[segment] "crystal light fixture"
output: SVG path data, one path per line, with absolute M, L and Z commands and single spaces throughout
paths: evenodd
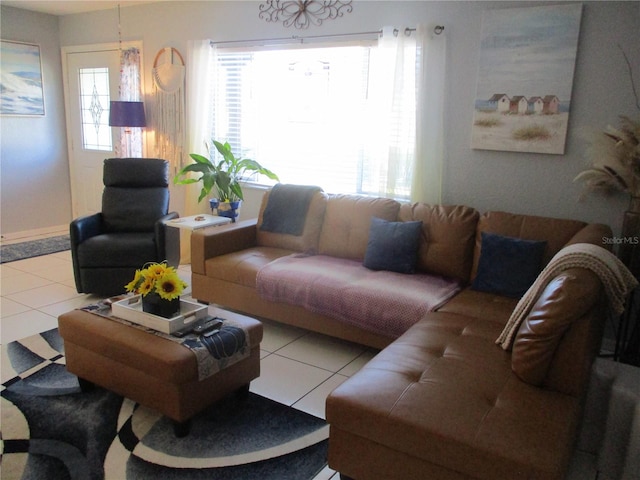
M 258 17 L 270 22 L 276 22 L 282 20 L 285 27 L 293 26 L 299 29 L 306 29 L 311 24 L 318 26 L 322 24 L 324 20 L 337 18 L 351 12 L 353 8 L 350 0 L 343 1 L 337 0 L 268 0 L 259 6 L 260 12 Z

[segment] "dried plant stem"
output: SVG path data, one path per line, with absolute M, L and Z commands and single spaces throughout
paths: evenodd
M 640 112 L 640 101 L 636 89 L 634 80 L 632 67 L 630 62 L 626 54 L 620 45 L 619 43 L 618 46 L 620 49 L 624 58 L 628 68 L 631 81 L 632 91 L 634 95 L 636 107 L 637 107 Z

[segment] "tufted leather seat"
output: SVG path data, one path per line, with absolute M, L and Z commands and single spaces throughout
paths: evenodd
M 604 317 L 602 308 L 593 307 L 579 318 L 574 318 L 556 351 L 543 388 L 522 381 L 513 370 L 517 363 L 512 354 L 494 344 L 513 308 L 513 301 L 497 302 L 494 295 L 466 290 L 437 312 L 431 312 L 380 353 L 359 372 L 337 388 L 327 399 L 326 419 L 331 424 L 329 466 L 354 479 L 456 478 L 509 479 L 522 478 L 561 479 L 568 467 L 582 407 L 582 398 L 588 377 L 587 373 L 596 351 Z M 570 275 L 581 280 L 572 286 L 577 303 L 586 296 L 602 304 L 602 287 L 587 270 L 573 269 Z M 549 305 L 566 285 L 559 281 L 549 286 L 529 316 L 534 319 L 550 309 Z M 473 313 L 468 307 L 473 303 L 477 307 Z M 571 310 L 576 306 L 564 304 Z

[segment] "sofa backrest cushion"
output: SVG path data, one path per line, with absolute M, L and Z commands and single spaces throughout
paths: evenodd
M 568 243 L 573 237 L 577 233 L 587 225 L 584 221 L 569 220 L 492 211 L 480 216 L 476 233 L 471 280 L 473 281 L 477 273 L 482 243 L 482 232 L 485 232 L 529 240 L 546 241 L 547 243 L 543 257 L 542 268 L 546 265 L 556 253 Z
M 479 214 L 475 209 L 465 206 L 459 206 L 432 205 L 421 203 L 401 204 L 398 219 L 402 221 L 422 221 L 423 234 L 419 246 L 417 270 L 425 272 L 447 276 L 467 282 L 469 281 L 472 264 L 475 238 Z
M 561 273 L 548 284 L 521 325 L 515 337 L 512 352 L 512 369 L 520 379 L 527 383 L 538 386 L 546 386 L 560 392 L 572 395 L 579 395 L 584 387 L 585 378 L 584 361 L 591 362 L 595 354 L 590 337 L 599 337 L 598 319 L 584 318 L 591 311 L 598 311 L 593 307 L 602 299 L 602 285 L 597 275 L 589 270 L 581 268 L 572 268 Z M 577 337 L 566 343 L 561 343 L 565 337 Z M 558 358 L 563 358 L 563 363 L 559 362 Z
M 329 196 L 319 241 L 319 254 L 362 261 L 365 257 L 372 218 L 377 217 L 384 220 L 393 221 L 397 219 L 400 204 L 394 200 L 386 198 L 372 197 L 353 195 L 334 194 Z
M 318 251 L 318 246 L 320 231 L 322 227 L 327 201 L 327 194 L 321 191 L 316 192 L 310 201 L 303 229 L 302 234 L 298 236 L 289 234 L 269 232 L 261 229 L 264 211 L 268 202 L 270 191 L 268 191 L 264 194 L 259 214 L 257 224 L 256 239 L 257 245 L 271 247 L 286 249 L 300 252 L 315 253 Z

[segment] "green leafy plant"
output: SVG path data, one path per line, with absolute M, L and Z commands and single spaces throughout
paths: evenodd
M 202 186 L 198 201 L 199 202 L 210 194 L 211 190 L 215 188 L 218 200 L 222 202 L 231 202 L 243 200 L 243 191 L 240 182 L 255 174 L 262 174 L 273 180 L 280 180 L 277 175 L 254 160 L 234 156 L 229 142 L 223 143 L 213 140 L 213 144 L 222 158 L 217 162 L 213 157 L 210 146 L 206 145 L 209 158 L 192 152 L 189 156 L 196 162 L 186 166 L 175 175 L 173 184 L 190 184 L 202 182 Z M 202 175 L 197 178 L 190 176 L 191 173 Z

